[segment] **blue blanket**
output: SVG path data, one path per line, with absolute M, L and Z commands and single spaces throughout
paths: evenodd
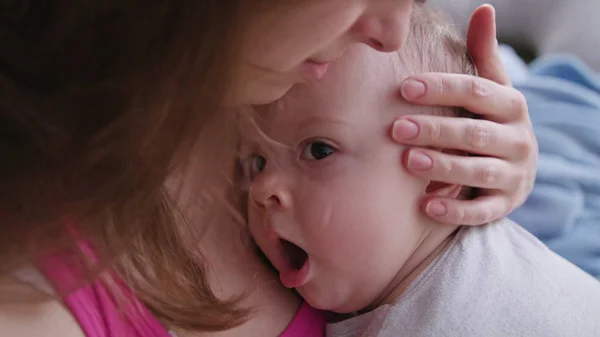
M 528 67 L 509 50 L 504 50 L 505 62 L 514 84 L 527 98 L 534 129 L 540 148 L 539 166 L 534 188 L 531 195 L 522 207 L 514 211 L 509 217 L 529 230 L 557 253 L 593 275 L 600 276 L 600 78 L 575 57 L 566 55 L 556 55 L 539 59 Z

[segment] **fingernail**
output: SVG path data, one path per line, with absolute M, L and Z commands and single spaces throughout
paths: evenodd
M 397 141 L 403 141 L 412 139 L 416 138 L 419 132 L 419 126 L 412 121 L 404 119 L 394 121 L 393 128 L 393 138 Z
M 433 162 L 432 158 L 423 152 L 419 151 L 413 151 L 409 152 L 408 159 L 408 167 L 412 169 L 417 170 L 423 171 L 431 169 L 433 166 Z
M 407 79 L 402 83 L 401 88 L 401 93 L 404 98 L 408 100 L 414 100 L 424 96 L 426 91 L 426 87 L 424 82 L 412 79 Z
M 428 203 L 425 210 L 427 214 L 434 216 L 442 216 L 446 215 L 447 211 L 447 209 L 446 205 L 442 202 L 431 202 L 429 203 Z

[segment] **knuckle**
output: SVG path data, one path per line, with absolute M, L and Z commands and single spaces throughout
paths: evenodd
M 492 211 L 489 209 L 482 209 L 478 214 L 478 215 L 475 220 L 476 220 L 476 223 L 473 224 L 481 224 L 490 223 L 488 222 L 492 221 L 493 217 Z
M 510 186 L 515 194 L 517 194 L 521 191 L 525 189 L 527 184 L 527 180 L 522 171 L 517 171 L 519 172 L 513 172 L 512 183 Z
M 492 138 L 491 132 L 487 129 L 482 124 L 477 121 L 473 120 L 467 132 L 467 136 L 468 144 L 472 147 L 476 149 L 482 149 L 488 145 L 491 141 L 491 136 Z
M 450 78 L 444 77 L 437 81 L 436 80 L 436 85 L 434 85 L 434 89 L 437 91 L 435 92 L 441 96 L 444 96 L 454 91 L 455 86 L 455 82 Z
M 513 94 L 509 100 L 509 105 L 512 111 L 516 112 L 520 112 L 519 116 L 525 115 L 528 109 L 527 106 L 527 101 L 524 95 L 519 91 L 515 89 Z
M 514 195 L 508 202 L 508 206 L 511 210 L 516 208 L 524 204 L 527 198 L 527 197 L 533 188 L 534 179 L 521 179 L 517 184 L 517 188 Z
M 485 209 L 477 210 L 466 208 L 457 208 L 453 213 L 453 219 L 455 224 L 466 225 L 479 225 L 491 222 L 494 218 L 494 213 L 489 209 Z
M 438 166 L 440 170 L 440 174 L 444 176 L 439 178 L 443 179 L 443 177 L 450 177 L 454 174 L 455 169 L 455 165 L 452 160 L 437 159 L 437 168 Z
M 435 97 L 442 96 L 446 91 L 447 79 L 437 76 L 433 76 L 424 76 L 420 79 L 426 84 L 427 91 L 426 89 L 426 95 L 430 97 Z
M 498 174 L 498 168 L 494 165 L 486 165 L 476 169 L 475 175 L 476 181 L 484 187 L 492 186 L 496 183 Z
M 534 171 L 528 175 L 526 180 L 524 183 L 525 194 L 527 194 L 527 195 L 532 191 L 535 184 L 536 176 L 535 171 Z
M 470 223 L 471 216 L 470 212 L 466 209 L 463 208 L 461 209 L 456 210 L 456 223 L 465 225 Z
M 525 203 L 526 199 L 525 197 L 518 197 L 520 198 L 515 198 L 508 203 L 507 206 L 508 210 L 507 213 L 509 213 L 513 210 L 521 206 Z
M 475 97 L 485 97 L 489 95 L 490 91 L 489 87 L 485 84 L 483 79 L 479 77 L 471 77 L 473 78 L 469 78 L 470 83 L 469 88 L 471 95 Z
M 423 125 L 422 132 L 427 139 L 434 143 L 436 143 L 441 140 L 443 136 L 442 133 L 442 129 L 441 125 L 434 120 L 428 120 L 427 122 L 423 123 Z
M 515 197 L 509 198 L 511 197 L 507 198 L 506 197 L 505 206 L 505 215 L 507 215 L 510 213 L 522 204 L 525 200 L 520 198 Z
M 516 154 L 518 158 L 529 158 L 533 154 L 534 150 L 534 141 L 532 136 L 528 132 L 518 133 L 519 134 L 515 138 L 513 147 Z
M 508 202 L 510 203 L 509 207 L 513 207 L 513 204 L 517 203 L 522 197 L 526 192 L 528 181 L 522 173 L 523 172 L 514 172 L 513 170 L 513 175 L 511 176 L 510 183 L 506 185 L 503 189 L 504 193 L 508 196 Z

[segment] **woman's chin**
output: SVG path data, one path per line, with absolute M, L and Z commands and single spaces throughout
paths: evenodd
M 274 102 L 280 99 L 290 90 L 293 85 L 293 83 L 289 84 L 275 85 L 266 87 L 262 90 L 248 99 L 252 101 L 251 105 L 260 105 L 269 104 Z
M 228 106 L 253 105 L 263 105 L 275 102 L 284 96 L 292 87 L 296 83 L 302 79 L 296 79 L 294 75 L 286 76 L 282 74 L 278 74 L 277 76 L 273 75 L 272 77 L 267 75 L 259 80 L 249 81 L 242 81 L 246 84 L 233 89 L 225 98 L 223 105 Z

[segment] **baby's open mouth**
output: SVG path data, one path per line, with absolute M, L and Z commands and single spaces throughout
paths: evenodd
M 284 239 L 280 239 L 280 243 L 282 248 L 283 257 L 287 262 L 291 269 L 296 270 L 296 271 L 302 269 L 308 260 L 308 255 L 305 250 L 293 243 Z

